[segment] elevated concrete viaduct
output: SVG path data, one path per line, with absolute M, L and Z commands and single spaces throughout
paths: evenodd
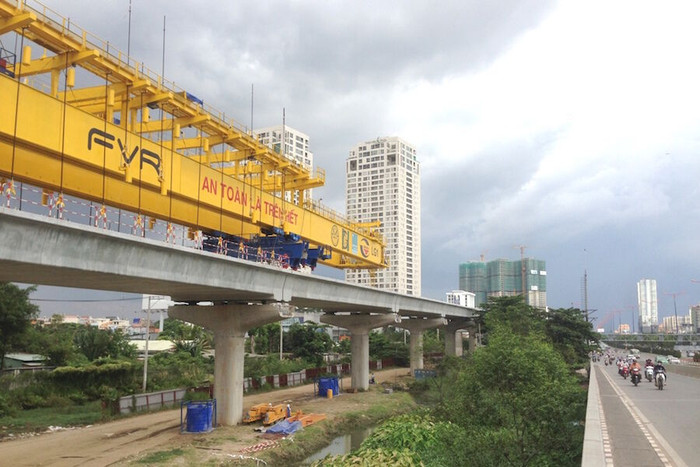
M 414 319 L 402 321 L 399 327 L 406 329 L 410 332 L 409 350 L 411 374 L 414 374 L 414 370 L 424 368 L 423 355 L 423 332 L 426 330 L 441 327 L 447 325 L 448 321 L 446 318 L 416 318 Z
M 421 330 L 446 322 L 447 353 L 457 354 L 456 330 L 466 327 L 475 315 L 474 310 L 434 300 L 402 295 L 313 275 L 303 274 L 271 266 L 157 241 L 0 207 L 0 281 L 50 285 L 170 296 L 175 302 L 183 304 L 169 310 L 170 316 L 207 327 L 215 331 L 217 410 L 218 421 L 227 425 L 239 423 L 242 415 L 243 338 L 248 329 L 283 318 L 291 307 L 320 309 L 328 314 L 321 321 L 349 328 L 353 336 L 352 353 L 353 388 L 366 388 L 368 383 L 368 333 L 370 329 L 392 323 L 412 331 L 412 368 L 422 366 L 418 353 Z

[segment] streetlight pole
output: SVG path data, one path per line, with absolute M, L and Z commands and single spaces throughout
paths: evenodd
M 676 330 L 677 338 L 678 340 L 679 333 L 678 318 L 677 314 L 676 299 L 676 294 L 673 295 L 674 309 L 675 324 Z
M 676 296 L 684 293 L 684 291 L 679 292 L 665 293 L 665 295 L 673 295 L 674 311 L 675 320 L 676 336 L 677 340 L 680 333 L 679 332 L 679 328 L 677 312 L 676 305 Z
M 147 319 L 146 334 L 145 347 L 144 366 L 142 388 L 142 392 L 146 392 L 147 384 L 148 358 L 149 354 L 149 348 L 150 326 L 150 320 L 151 302 L 152 296 L 148 294 Z

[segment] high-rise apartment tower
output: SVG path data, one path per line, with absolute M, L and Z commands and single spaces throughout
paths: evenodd
M 415 148 L 398 137 L 383 137 L 356 145 L 350 152 L 346 165 L 346 213 L 350 218 L 360 222 L 381 221 L 380 229 L 386 244 L 385 254 L 389 264 L 388 268 L 379 271 L 347 270 L 345 276 L 348 282 L 374 286 L 378 288 L 414 296 L 421 296 L 421 283 L 420 170 Z
M 261 143 L 267 145 L 277 152 L 298 163 L 310 170 L 313 166 L 313 154 L 309 150 L 309 137 L 305 134 L 291 127 L 284 125 L 269 127 L 255 130 L 255 133 Z M 284 148 L 282 145 L 283 134 L 286 142 Z
M 658 323 L 658 312 L 657 291 L 656 280 L 652 279 L 640 279 L 637 284 L 639 319 L 639 328 L 642 333 L 652 333 L 657 331 Z
M 309 149 L 309 137 L 305 134 L 295 129 L 285 125 L 276 126 L 259 129 L 254 131 L 261 143 L 266 145 L 275 151 L 302 166 L 309 171 L 313 170 L 313 154 Z M 310 199 L 312 190 L 304 190 L 304 199 Z M 299 197 L 295 195 L 294 203 L 300 204 Z M 283 138 L 285 142 L 284 147 L 282 144 Z

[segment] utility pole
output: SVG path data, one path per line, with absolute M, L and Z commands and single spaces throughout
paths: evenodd
M 676 333 L 676 338 L 677 340 L 680 333 L 679 332 L 679 326 L 677 313 L 676 302 L 676 297 L 685 293 L 686 292 L 682 291 L 680 292 L 665 292 L 664 295 L 669 295 L 673 296 L 674 310 L 675 323 Z
M 587 281 L 587 272 L 588 271 L 584 270 L 584 310 L 586 321 L 589 322 L 588 305 Z
M 281 320 L 280 323 L 280 332 L 279 351 L 279 356 L 281 362 L 283 358 L 283 321 L 285 320 Z

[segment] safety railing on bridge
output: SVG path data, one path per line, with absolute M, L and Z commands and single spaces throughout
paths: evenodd
M 0 179 L 0 189 L 4 202 L 0 203 L 0 208 L 13 209 L 46 216 L 61 221 L 68 221 L 91 226 L 99 229 L 117 232 L 151 239 L 160 240 L 172 245 L 178 245 L 200 250 L 205 250 L 226 256 L 235 257 L 249 261 L 263 263 L 286 269 L 290 267 L 289 259 L 282 255 L 275 255 L 274 249 L 263 247 L 253 248 L 243 243 L 235 242 L 222 238 L 207 238 L 199 231 L 177 224 L 106 205 L 93 202 L 76 197 L 58 194 L 26 183 L 18 182 L 13 183 L 6 179 Z

